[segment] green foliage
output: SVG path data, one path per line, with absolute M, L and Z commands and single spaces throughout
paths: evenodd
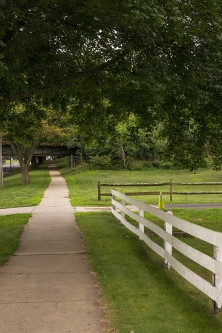
M 35 150 L 40 143 L 60 144 L 65 142 L 68 140 L 74 135 L 75 131 L 72 125 L 70 125 L 70 116 L 67 110 L 61 113 L 61 109 L 59 110 L 46 109 L 38 106 L 38 102 L 33 98 L 26 101 L 26 103 L 12 103 L 8 109 L 8 116 L 2 120 L 1 126 L 4 130 L 4 136 L 6 140 L 8 140 L 15 154 L 18 158 L 21 167 L 23 183 L 27 185 L 30 181 L 29 176 L 29 166 Z
M 23 144 L 24 148 L 32 146 L 34 142 L 38 144 L 40 142 L 63 143 L 70 139 L 74 134 L 75 132 L 72 125 L 69 112 L 66 110 L 47 108 L 39 107 L 37 100 L 33 98 L 28 100 L 24 104 L 18 103 L 11 104 L 8 110 L 7 118 L 2 120 L 1 126 L 4 128 L 5 136 L 12 142 Z
M 170 163 L 164 158 L 164 151 L 166 144 L 166 139 L 161 137 L 161 124 L 159 124 L 150 131 L 146 128 L 142 128 L 137 117 L 131 114 L 125 122 L 119 122 L 114 129 L 114 134 L 109 133 L 106 139 L 102 140 L 95 140 L 90 144 L 84 144 L 80 135 L 77 135 L 67 144 L 72 147 L 77 147 L 76 153 L 79 157 L 79 162 L 83 161 L 87 161 L 92 169 L 135 169 L 136 162 L 145 161 L 149 161 L 146 167 L 154 167 L 155 165 L 154 161 L 156 161 L 158 165 L 162 165 L 164 168 L 164 164 L 168 164 L 167 168 L 169 168 Z M 162 162 L 158 161 L 162 158 Z
M 46 2 L 42 1 L 37 5 L 35 1 L 18 1 L 1 1 L 0 6 L 1 19 L 0 36 L 0 82 L 1 86 L 0 101 L 0 117 L 7 120 L 11 105 L 18 103 L 29 104 L 33 97 L 38 108 L 44 107 L 65 112 L 68 107 L 75 128 L 85 140 L 95 138 L 102 139 L 113 131 L 118 123 L 133 113 L 139 117 L 144 127 L 150 131 L 152 127 L 161 122 L 164 126 L 170 155 L 193 170 L 202 164 L 206 145 L 215 161 L 215 167 L 220 168 L 221 161 L 220 150 L 214 138 L 220 135 L 222 122 L 221 113 L 222 89 L 221 84 L 222 60 L 221 27 L 222 3 L 218 0 L 207 0 L 201 3 L 197 1 L 124 1 L 120 0 L 116 1 L 104 0 L 102 4 L 97 0 L 88 1 L 66 0 Z M 126 157 L 134 153 L 126 145 L 118 150 L 124 166 L 128 168 L 129 162 Z M 147 148 L 147 142 L 143 142 L 139 154 L 146 156 L 154 153 Z M 188 141 L 187 136 L 191 124 L 196 129 Z M 42 112 L 36 110 L 35 117 Z M 126 137 L 122 132 L 125 141 Z
M 155 160 L 157 161 L 153 161 L 151 164 L 151 165 L 155 170 L 155 168 L 158 169 L 168 170 L 171 169 L 176 169 L 174 164 L 171 162 L 164 161 L 160 160 Z
M 110 155 L 106 156 L 100 156 L 96 155 L 98 156 L 92 156 L 90 159 L 90 164 L 92 168 L 92 169 L 103 170 L 108 170 L 112 168 L 111 157 Z

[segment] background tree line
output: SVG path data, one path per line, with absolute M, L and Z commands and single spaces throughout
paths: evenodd
M 177 168 L 188 169 L 194 171 L 203 167 L 214 167 L 212 158 L 206 145 L 205 151 L 195 157 L 195 153 L 199 148 L 197 145 L 196 138 L 192 132 L 192 127 L 187 134 L 187 141 L 185 147 L 177 147 L 181 152 L 181 159 L 174 157 L 169 151 L 169 145 L 168 138 L 166 137 L 163 123 L 158 123 L 150 129 L 141 127 L 136 117 L 132 114 L 127 121 L 118 123 L 113 134 L 88 143 L 84 141 L 80 134 L 76 134 L 67 144 L 71 147 L 76 147 L 76 154 L 75 158 L 76 166 L 80 165 L 84 168 L 99 169 L 124 169 L 139 170 L 153 168 L 160 168 L 164 169 Z

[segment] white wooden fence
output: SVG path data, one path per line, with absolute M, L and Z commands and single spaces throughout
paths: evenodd
M 155 207 L 131 198 L 120 192 L 112 190 L 112 212 L 116 218 L 130 230 L 137 235 L 154 251 L 164 259 L 165 264 L 168 268 L 172 267 L 183 277 L 212 299 L 213 301 L 214 312 L 218 312 L 222 306 L 222 233 L 213 231 L 186 221 L 163 211 Z M 172 235 L 172 229 L 173 226 L 181 230 L 210 244 L 214 245 L 214 256 L 211 257 L 197 250 L 181 241 Z M 174 248 L 190 259 L 212 272 L 213 275 L 212 284 L 207 281 L 189 269 L 172 256 L 172 248 Z M 162 247 L 149 238 L 144 232 L 144 227 L 146 227 L 152 231 L 164 240 L 164 247 Z M 144 218 L 144 212 L 147 212 L 163 220 L 165 227 L 163 229 L 154 223 Z M 125 218 L 125 214 L 138 222 L 138 228 L 131 224 Z M 139 215 L 127 208 L 126 203 L 133 205 L 139 209 Z M 122 199 L 117 201 L 116 198 Z

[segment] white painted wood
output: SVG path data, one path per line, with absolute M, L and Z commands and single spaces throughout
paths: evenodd
M 170 264 L 179 274 L 196 287 L 209 297 L 215 301 L 221 306 L 222 304 L 222 291 L 220 291 L 205 280 L 190 270 L 178 261 L 173 257 L 169 255 L 168 259 Z
M 161 237 L 164 238 L 165 236 L 164 230 L 162 229 L 154 223 L 146 219 L 139 215 L 138 215 L 131 211 L 126 207 L 120 206 L 122 205 L 118 202 L 114 200 L 114 202 L 112 199 L 112 202 L 117 208 L 121 210 L 122 208 L 125 213 L 126 214 L 137 222 L 142 224 Z
M 171 256 L 172 254 L 172 242 L 167 242 L 165 239 L 164 241 L 164 245 L 165 251 L 169 253 Z M 172 225 L 165 221 L 164 224 L 164 228 L 165 232 L 171 235 L 172 235 Z M 165 259 L 164 258 L 164 262 L 165 268 L 166 266 L 169 270 L 170 268 L 170 266 L 169 262 Z M 170 212 L 166 212 L 171 215 L 173 214 L 172 211 L 168 211 Z
M 122 199 L 121 202 L 121 204 L 124 208 L 125 206 L 125 200 Z M 123 218 L 125 218 L 125 214 L 123 210 L 121 210 L 121 214 Z
M 120 198 L 125 200 L 131 204 L 138 207 L 140 209 L 142 209 L 147 212 L 158 217 L 164 221 L 165 221 L 171 224 L 177 228 L 191 235 L 209 243 L 216 246 L 220 247 L 222 243 L 222 233 L 213 231 L 209 229 L 198 226 L 177 217 L 173 216 L 172 216 L 161 210 L 153 206 L 144 203 L 134 199 L 127 197 L 125 194 L 112 190 L 112 193 L 120 197 Z
M 214 274 L 214 286 L 220 291 L 222 291 L 222 275 L 215 273 Z M 222 248 L 218 247 L 215 246 L 214 249 L 214 257 L 216 261 L 216 262 L 221 263 L 222 263 Z M 219 310 L 220 307 L 221 309 L 222 303 L 220 304 L 218 304 L 220 303 L 216 304 L 216 306 Z
M 218 275 L 222 276 L 222 264 L 218 262 L 209 256 L 203 253 L 184 243 L 175 237 L 173 237 L 172 246 L 184 255 L 186 256 L 200 265 L 213 272 L 217 272 Z
M 125 225 L 128 229 L 137 235 L 154 251 L 158 254 L 163 258 L 164 258 L 164 249 L 154 242 L 146 235 L 139 230 L 139 229 L 132 225 L 124 219 L 122 217 L 117 211 L 113 210 L 112 211 L 113 215 L 118 219 L 122 221 L 120 222 Z
M 161 228 L 154 223 L 138 215 L 131 211 L 126 207 L 122 207 L 120 203 L 114 200 L 112 203 L 117 206 L 118 209 L 124 209 L 124 212 L 133 219 L 141 224 L 142 224 L 152 231 L 160 237 L 166 242 L 173 246 L 176 249 L 192 260 L 196 262 L 204 267 L 222 277 L 222 263 L 219 262 L 201 252 L 186 244 L 181 241 L 175 237 L 166 232 Z
M 221 308 L 222 304 L 222 248 L 217 246 L 218 243 L 222 244 L 222 234 L 193 224 L 164 212 L 154 207 L 126 196 L 126 195 L 113 190 L 112 208 L 112 213 L 130 230 L 137 235 L 154 251 L 162 257 L 168 267 L 172 266 L 179 274 L 216 302 L 217 307 Z M 183 231 L 216 246 L 215 248 L 214 259 L 184 243 L 172 235 L 172 225 Z M 214 275 L 214 286 L 190 270 L 178 261 L 172 256 L 172 247 L 173 247 L 192 260 L 211 271 Z M 144 232 L 144 226 L 145 226 L 162 238 L 165 244 L 163 248 L 150 239 Z M 154 223 L 144 218 L 144 210 L 164 220 L 164 229 L 161 228 Z M 125 201 L 139 208 L 139 216 L 125 206 Z M 137 228 L 125 220 L 125 214 L 129 216 L 139 223 L 139 228 Z M 122 199 L 122 204 L 115 200 L 115 196 L 116 196 Z M 121 213 L 119 214 L 115 209 L 119 209 Z
M 140 222 L 139 223 L 139 230 L 141 230 L 144 234 L 144 224 Z M 139 210 L 139 216 L 142 216 L 140 217 L 144 218 L 144 210 L 140 209 Z

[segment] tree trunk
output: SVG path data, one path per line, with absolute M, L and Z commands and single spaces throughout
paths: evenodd
M 22 180 L 23 184 L 30 184 L 29 169 L 29 165 L 24 164 L 21 168 L 22 176 Z M 21 162 L 20 165 L 21 167 Z
M 128 166 L 127 159 L 124 149 L 122 142 L 120 145 L 120 149 L 123 162 L 124 167 L 126 170 Z
M 38 145 L 38 142 L 36 141 L 31 144 L 30 147 L 25 147 L 22 143 L 18 143 L 11 141 L 9 141 L 10 144 L 15 154 L 16 154 L 20 164 L 22 175 L 22 180 L 23 184 L 28 184 L 30 183 L 29 172 L 29 168 L 31 160 L 33 156 L 35 150 Z

